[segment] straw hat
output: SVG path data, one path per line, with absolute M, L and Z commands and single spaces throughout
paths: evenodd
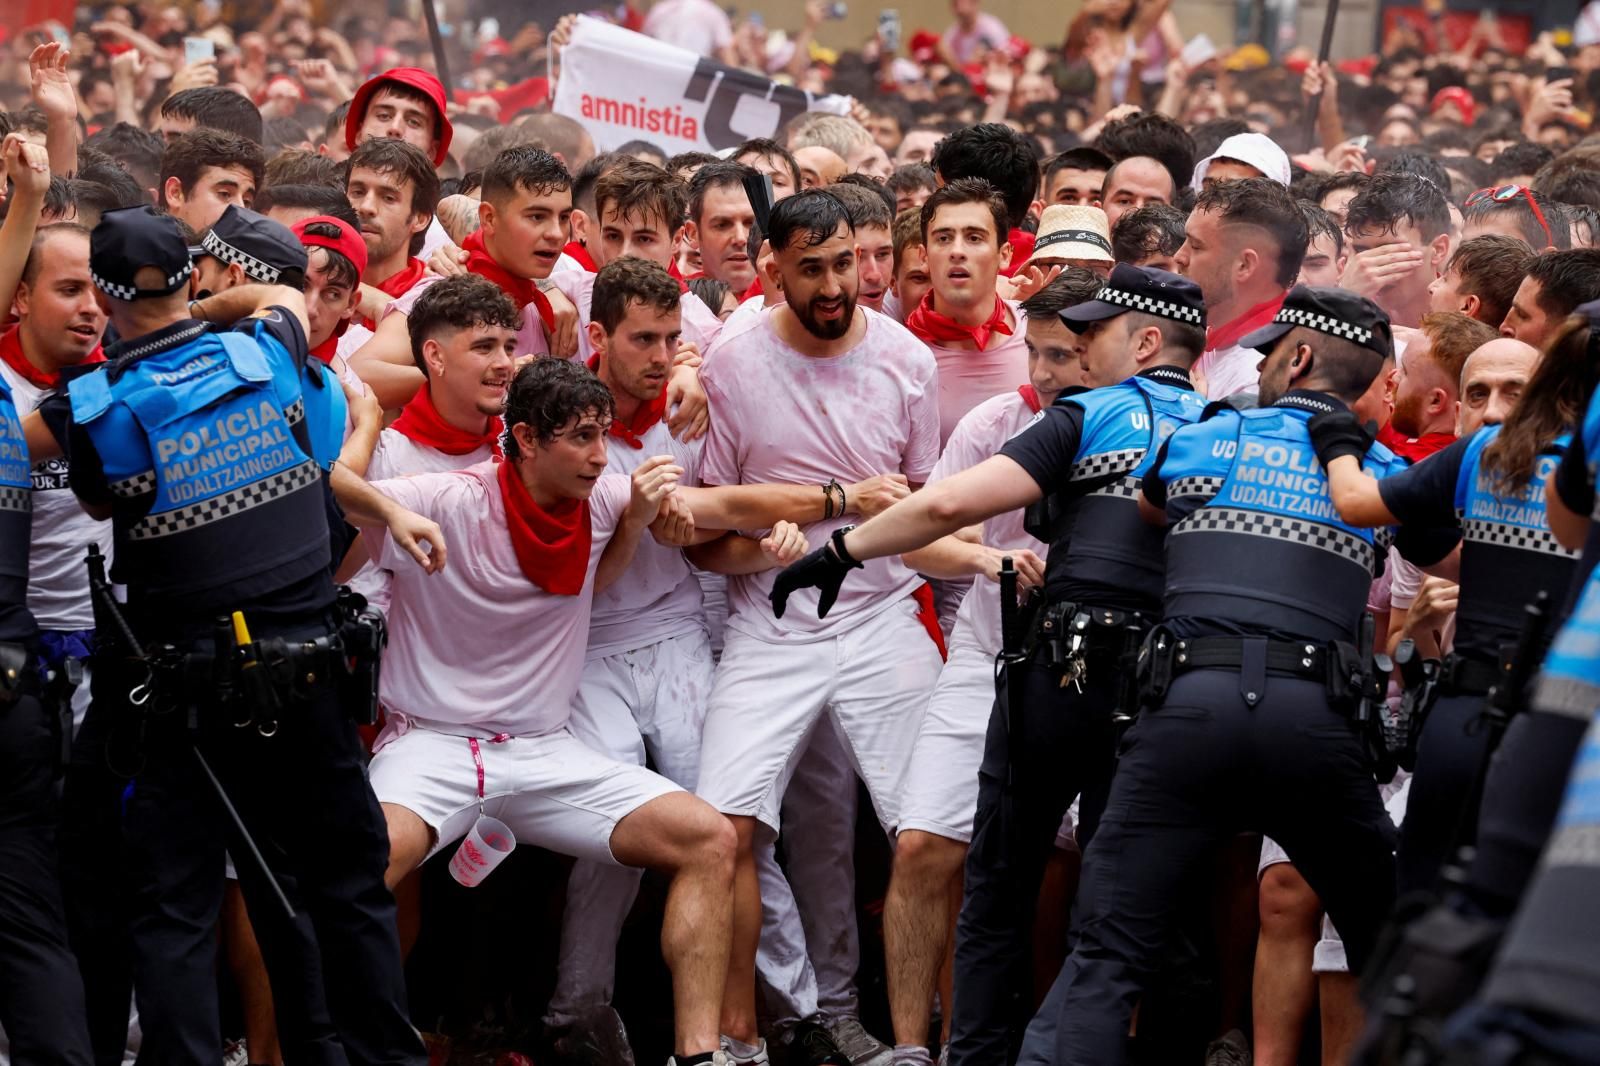
M 1046 208 L 1040 220 L 1033 251 L 1027 262 L 1031 263 L 1043 259 L 1060 259 L 1114 262 L 1110 239 L 1110 229 L 1105 211 L 1097 207 L 1073 205 L 1053 205 Z

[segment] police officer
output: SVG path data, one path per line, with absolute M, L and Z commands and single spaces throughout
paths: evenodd
M 288 908 L 310 916 L 337 1038 L 329 1038 L 287 1005 L 315 997 L 280 996 L 279 1030 L 287 1058 L 308 1062 L 422 1063 L 424 1052 L 406 1017 L 392 896 L 382 887 L 388 836 L 365 776 L 361 746 L 337 687 L 346 659 L 336 637 L 322 471 L 309 453 L 301 388 L 306 355 L 304 298 L 290 287 L 262 288 L 271 301 L 242 331 L 215 332 L 188 314 L 189 253 L 176 222 L 142 207 L 107 212 L 91 236 L 90 273 L 120 337 L 105 371 L 72 380 L 67 442 L 76 493 L 87 512 L 113 522 L 116 581 L 128 587 L 126 607 L 98 598 L 121 636 L 115 656 L 143 742 L 124 806 L 125 861 L 132 903 L 135 982 L 147 1058 L 164 1063 L 211 1063 L 220 1044 L 213 965 L 224 846 L 238 858 L 242 888 L 274 983 L 287 990 L 316 977 L 288 929 Z M 442 564 L 437 528 L 378 500 L 357 479 L 334 472 L 350 506 L 377 516 L 415 556 L 414 534 L 430 539 Z M 265 861 L 248 861 L 258 843 Z
M 0 378 L 0 1022 L 9 1037 L 13 1059 L 20 1063 L 58 1063 L 85 1066 L 90 1062 L 82 983 L 69 948 L 57 874 L 56 827 L 58 813 L 55 787 L 60 758 L 59 732 L 41 701 L 36 659 L 39 631 L 26 603 L 31 526 L 31 474 L 28 450 L 9 388 Z
M 1098 834 L 1087 850 L 1074 921 L 1076 942 L 1058 983 L 1063 994 L 1055 1062 L 1100 1066 L 1122 1062 L 1132 1008 L 1160 959 L 1186 889 L 1226 837 L 1245 831 L 1266 832 L 1285 847 L 1344 935 L 1355 967 L 1362 963 L 1392 900 L 1393 836 L 1356 723 L 1359 693 L 1377 693 L 1377 680 L 1352 646 L 1378 556 L 1374 537 L 1342 523 L 1334 511 L 1305 426 L 1310 417 L 1359 400 L 1392 350 L 1388 320 L 1373 303 L 1336 289 L 1293 289 L 1273 322 L 1243 342 L 1269 352 L 1261 366 L 1259 410 L 1222 409 L 1171 436 L 1143 480 L 1141 505 L 1151 518 L 1168 521 L 1164 618 L 1141 649 L 1139 673 L 1149 708 L 1127 734 Z M 1400 465 L 1388 451 L 1373 445 L 1367 463 L 1385 471 Z
M 1065 811 L 1080 792 L 1079 841 L 1092 836 L 1110 780 L 1115 750 L 1115 716 L 1137 639 L 1161 614 L 1163 532 L 1141 521 L 1136 502 L 1138 487 L 1162 439 L 1199 417 L 1204 401 L 1192 388 L 1187 370 L 1205 346 L 1205 316 L 1201 290 L 1190 280 L 1158 269 L 1119 265 L 1095 299 L 1062 311 L 1062 321 L 1079 334 L 1087 380 L 1099 388 L 1063 396 L 991 459 L 920 491 L 858 528 L 844 531 L 779 577 L 772 592 L 775 608 L 797 587 L 819 586 L 824 612 L 850 569 L 864 560 L 908 551 L 994 515 L 1037 503 L 1028 532 L 1049 544 L 1044 600 L 1032 632 L 1030 656 L 1007 677 L 1004 696 L 991 718 L 980 775 L 978 804 L 957 931 L 955 1011 L 950 1044 L 950 1062 L 989 1065 L 1011 1055 L 1026 1018 L 1031 955 L 1030 923 L 1044 868 Z

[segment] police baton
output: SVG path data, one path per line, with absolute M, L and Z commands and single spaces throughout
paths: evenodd
M 98 628 L 101 616 L 109 621 L 121 638 L 132 657 L 144 664 L 147 671 L 151 668 L 149 657 L 123 615 L 106 575 L 105 558 L 97 544 L 90 543 L 85 557 L 92 603 Z M 234 805 L 198 747 L 191 745 L 191 750 L 242 841 L 290 920 L 297 918 L 296 912 L 264 858 Z M 147 672 L 147 680 L 130 692 L 130 701 L 140 706 L 150 698 L 151 680 Z M 140 689 L 144 690 L 144 698 L 139 698 Z M 225 654 L 219 645 L 217 654 Z
M 1328 0 L 1316 64 L 1320 77 L 1322 65 L 1329 61 L 1335 24 L 1341 0 Z M 1317 121 L 1323 94 L 1319 93 L 1307 100 L 1307 113 L 1305 121 L 1308 146 L 1317 147 L 1316 133 Z
M 1002 559 L 999 577 L 1001 620 L 1001 650 L 996 663 L 996 691 L 1004 717 L 1008 751 L 1015 735 L 1017 694 L 1013 691 L 1010 667 L 1023 661 L 1020 607 L 1018 601 L 1018 573 L 1009 555 Z M 1006 784 L 1008 789 L 1012 783 L 1013 759 L 1008 755 L 1007 761 Z

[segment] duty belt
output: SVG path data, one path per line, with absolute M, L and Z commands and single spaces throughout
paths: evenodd
M 238 729 L 254 725 L 264 738 L 274 735 L 279 727 L 277 714 L 288 700 L 314 686 L 339 682 L 349 670 L 344 644 L 335 632 L 309 640 L 264 639 L 229 648 L 221 655 L 211 651 L 184 651 L 169 645 L 156 650 L 150 661 L 151 674 L 150 689 L 157 700 L 173 706 L 187 705 L 191 712 L 191 724 L 198 724 L 198 709 L 211 705 L 226 709 Z
M 1514 644 L 1503 644 L 1499 646 L 1498 661 L 1492 663 L 1451 654 L 1445 659 L 1440 672 L 1440 687 L 1443 692 L 1452 695 L 1485 695 L 1493 688 L 1499 685 L 1506 674 L 1516 649 Z
M 1140 649 L 1136 671 L 1145 705 L 1157 706 L 1165 697 L 1172 679 L 1195 669 L 1212 668 L 1260 672 L 1266 675 L 1290 676 L 1324 683 L 1330 699 L 1339 709 L 1354 713 L 1359 684 L 1354 681 L 1363 671 L 1355 647 L 1341 642 L 1326 643 L 1233 637 L 1178 638 L 1157 627 Z M 1265 693 L 1252 689 L 1241 693 L 1247 704 L 1255 707 Z
M 1108 607 L 1055 602 L 1040 611 L 1034 630 L 1030 651 L 1039 657 L 1044 665 L 1063 670 L 1060 684 L 1064 687 L 1071 685 L 1081 691 L 1091 661 L 1103 662 L 1106 667 L 1116 668 L 1120 659 L 1134 654 L 1151 622 L 1138 612 Z

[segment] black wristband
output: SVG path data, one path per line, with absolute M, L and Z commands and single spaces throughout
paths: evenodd
M 863 568 L 864 564 L 851 555 L 844 543 L 845 535 L 857 527 L 853 524 L 838 528 L 831 535 L 831 545 L 835 555 L 840 561 L 853 568 Z

